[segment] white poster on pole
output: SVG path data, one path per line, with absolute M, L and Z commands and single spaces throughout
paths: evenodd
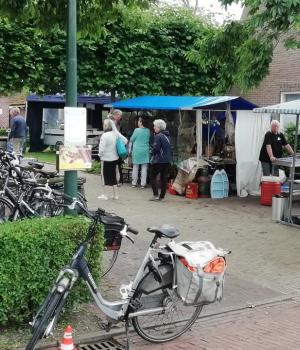
M 86 145 L 86 124 L 87 126 L 86 117 L 86 108 L 80 107 L 64 107 L 64 145 L 72 145 L 81 146 Z

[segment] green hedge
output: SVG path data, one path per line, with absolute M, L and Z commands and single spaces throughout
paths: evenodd
M 27 321 L 32 315 L 43 300 L 56 278 L 60 268 L 68 263 L 74 251 L 78 244 L 86 234 L 89 222 L 85 217 L 57 217 L 55 218 L 31 219 L 7 223 L 0 225 L 0 325 L 14 324 Z M 101 255 L 103 248 L 103 231 L 100 225 L 97 234 L 86 256 L 95 279 L 99 281 L 100 271 Z M 88 297 L 87 288 L 79 282 L 70 295 L 71 303 L 86 301 Z

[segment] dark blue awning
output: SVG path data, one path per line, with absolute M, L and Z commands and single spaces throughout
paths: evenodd
M 27 97 L 27 101 L 30 102 L 41 102 L 54 103 L 58 103 L 65 104 L 65 96 L 61 95 L 47 95 L 41 96 L 32 94 Z M 77 101 L 78 103 L 87 104 L 98 104 L 102 105 L 111 103 L 111 97 L 109 96 L 94 96 L 78 95 Z
M 115 102 L 109 105 L 114 108 L 119 108 L 124 110 L 128 109 L 133 110 L 182 110 L 205 109 L 217 109 L 226 110 L 226 102 L 230 102 L 231 110 L 251 110 L 257 106 L 241 97 L 235 96 L 140 96 L 135 98 Z

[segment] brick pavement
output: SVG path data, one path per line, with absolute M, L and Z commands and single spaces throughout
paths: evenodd
M 300 302 L 296 300 L 289 301 L 237 311 L 227 313 L 200 319 L 196 323 L 191 330 L 176 340 L 163 344 L 152 344 L 145 341 L 135 334 L 131 333 L 134 346 L 134 350 L 181 350 L 179 349 L 191 350 L 293 350 L 300 349 Z M 123 342 L 125 339 L 118 339 Z

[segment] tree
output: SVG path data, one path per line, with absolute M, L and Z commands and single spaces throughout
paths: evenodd
M 105 52 L 107 65 L 106 72 L 102 76 L 106 81 L 103 85 L 108 84 L 113 87 L 122 95 L 167 94 L 193 94 L 197 93 L 210 94 L 214 81 L 214 71 L 204 72 L 197 65 L 186 60 L 185 55 L 188 50 L 194 47 L 194 43 L 197 38 L 202 37 L 206 34 L 208 25 L 196 16 L 192 15 L 190 11 L 179 9 L 158 10 L 154 12 L 146 12 L 139 10 L 128 12 L 125 8 L 123 13 L 112 22 L 108 23 L 106 27 L 108 34 L 105 40 Z
M 243 3 L 249 11 L 248 21 L 252 28 L 253 35 L 264 38 L 266 40 L 278 40 L 283 35 L 288 34 L 285 39 L 287 46 L 292 47 L 300 46 L 299 38 L 300 20 L 300 0 L 286 0 L 282 1 L 274 0 L 243 0 Z M 218 0 L 225 6 L 238 1 L 236 0 Z
M 185 56 L 188 50 L 193 50 L 196 38 L 204 38 L 209 32 L 214 32 L 214 28 L 194 15 L 189 11 L 181 9 L 167 10 L 143 11 L 138 9 L 132 10 L 123 6 L 118 9 L 113 19 L 107 20 L 103 27 L 103 35 L 96 37 L 80 36 L 78 40 L 78 92 L 95 94 L 101 90 L 108 91 L 116 90 L 122 96 L 130 96 L 146 94 L 211 94 L 214 86 L 219 79 L 217 73 L 213 67 L 204 71 L 196 64 L 188 61 Z M 56 26 L 46 32 L 36 32 L 29 23 L 17 23 L 6 20 L 0 20 L 0 65 L 5 66 L 7 70 L 0 70 L 0 93 L 7 93 L 19 90 L 25 85 L 30 91 L 42 94 L 64 92 L 64 73 L 65 69 L 64 50 L 66 35 L 64 31 Z
M 65 28 L 67 13 L 67 0 L 23 0 L 19 1 L 13 0 L 0 0 L 0 11 L 3 16 L 7 16 L 12 19 L 20 18 L 24 21 L 30 21 L 36 28 L 51 28 L 53 24 L 58 24 L 60 27 Z M 98 32 L 101 28 L 100 24 L 104 22 L 111 17 L 120 0 L 77 0 L 78 15 L 78 25 L 84 32 L 93 33 Z M 155 0 L 122 0 L 123 4 L 128 7 L 142 6 L 145 7 Z
M 215 94 L 226 94 L 235 85 L 239 86 L 243 92 L 258 85 L 268 72 L 269 65 L 272 59 L 273 47 L 272 41 L 265 41 L 260 38 L 253 37 L 250 28 L 245 23 L 233 21 L 219 28 L 215 28 L 208 33 L 205 37 L 196 41 L 196 49 L 190 50 L 187 54 L 187 58 L 192 62 L 197 64 L 205 71 L 214 69 L 216 73 L 216 80 L 213 92 Z
M 217 31 L 213 31 L 203 39 L 197 40 L 196 45 L 197 49 L 189 52 L 187 56 L 190 61 L 195 63 L 205 70 L 214 66 L 219 76 L 218 81 L 214 90 L 215 93 L 226 93 L 235 85 L 239 86 L 243 92 L 248 90 L 257 86 L 268 73 L 273 54 L 274 49 L 279 40 L 284 40 L 287 48 L 300 47 L 299 35 L 300 21 L 300 0 L 287 0 L 283 1 L 273 0 L 244 0 L 243 3 L 249 12 L 248 17 L 239 22 L 230 22 L 221 27 Z M 218 0 L 225 6 L 238 1 L 234 0 Z M 215 54 L 216 50 L 219 54 L 219 58 Z

